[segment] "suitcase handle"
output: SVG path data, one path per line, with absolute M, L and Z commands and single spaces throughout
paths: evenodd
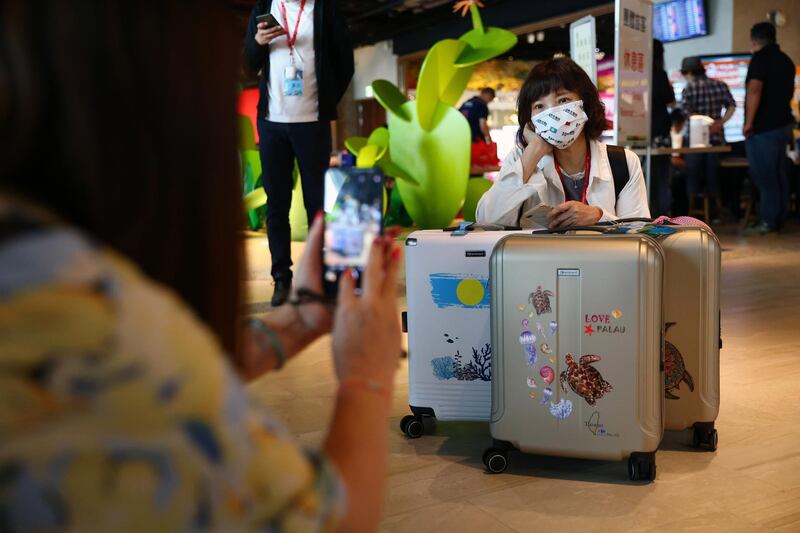
M 652 223 L 656 219 L 652 218 L 635 218 L 631 218 L 617 219 L 617 220 L 598 223 L 598 225 L 612 225 L 629 223 L 636 222 Z M 679 225 L 667 220 L 658 225 L 674 226 Z
M 565 233 L 569 231 L 592 231 L 600 233 L 605 233 L 606 229 L 605 227 L 591 226 L 569 226 L 555 229 L 548 229 L 532 231 L 534 235 L 538 235 L 561 234 Z
M 505 231 L 520 230 L 521 228 L 517 226 L 508 226 L 496 224 L 478 224 L 474 222 L 462 222 L 455 226 L 445 227 L 442 231 L 452 233 L 454 236 L 459 235 L 464 235 L 468 232 L 479 230 L 484 231 Z

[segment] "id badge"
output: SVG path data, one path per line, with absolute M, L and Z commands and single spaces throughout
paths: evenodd
M 302 96 L 304 91 L 303 76 L 303 70 L 294 65 L 288 65 L 284 71 L 284 96 Z

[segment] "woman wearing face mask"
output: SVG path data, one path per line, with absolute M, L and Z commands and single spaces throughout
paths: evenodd
M 532 69 L 521 90 L 518 103 L 519 128 L 517 145 L 504 161 L 496 182 L 479 202 L 476 213 L 477 223 L 527 227 L 545 225 L 553 229 L 567 226 L 586 225 L 623 218 L 650 217 L 645 184 L 639 159 L 632 151 L 624 152 L 629 178 L 617 195 L 606 145 L 598 140 L 605 128 L 604 109 L 595 87 L 584 71 L 570 58 L 558 58 L 538 64 Z

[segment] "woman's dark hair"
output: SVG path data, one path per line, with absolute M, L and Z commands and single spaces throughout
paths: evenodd
M 135 262 L 152 278 L 176 291 L 212 329 L 230 354 L 235 354 L 243 261 L 239 232 L 242 220 L 237 155 L 237 122 L 235 112 L 239 49 L 234 16 L 222 1 L 139 0 L 135 2 L 109 2 L 98 0 L 8 0 L 0 8 L 0 190 L 39 204 Z
M 530 122 L 532 115 L 532 106 L 536 100 L 553 92 L 562 89 L 578 93 L 583 103 L 584 110 L 588 117 L 588 121 L 584 127 L 584 132 L 588 139 L 594 140 L 598 139 L 606 128 L 605 109 L 599 98 L 598 91 L 584 70 L 571 59 L 567 58 L 556 58 L 537 64 L 530 72 L 521 89 L 518 101 L 518 120 L 519 124 L 518 141 L 522 146 L 527 146 L 523 134 L 525 126 Z

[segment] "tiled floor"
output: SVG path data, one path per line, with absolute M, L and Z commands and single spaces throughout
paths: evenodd
M 383 531 L 491 532 L 552 530 L 563 531 L 617 530 L 800 531 L 800 289 L 800 230 L 796 225 L 781 236 L 741 239 L 733 231 L 721 232 L 723 247 L 722 294 L 722 328 L 725 346 L 721 356 L 721 410 L 717 425 L 721 439 L 717 453 L 698 452 L 686 446 L 689 435 L 669 433 L 658 454 L 658 480 L 648 485 L 628 483 L 623 464 L 514 454 L 509 472 L 498 476 L 486 475 L 480 458 L 489 441 L 487 424 L 439 424 L 421 439 L 407 440 L 396 427 L 406 411 L 406 365 L 398 371 L 394 408 L 386 430 L 390 432 L 390 473 Z M 318 444 L 326 426 L 335 389 L 327 339 L 322 339 L 279 374 L 266 377 L 252 385 L 254 392 L 266 400 L 304 444 Z M 270 294 L 266 239 L 252 236 L 247 242 L 250 271 L 247 286 L 252 313 L 265 312 Z

